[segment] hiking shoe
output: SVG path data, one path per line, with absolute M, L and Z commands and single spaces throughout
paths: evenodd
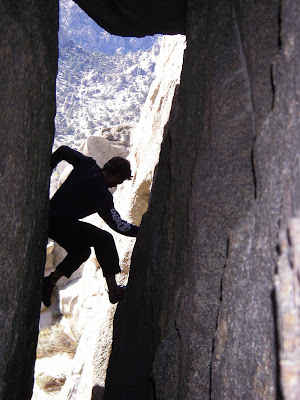
M 43 282 L 43 288 L 42 301 L 46 307 L 49 307 L 51 304 L 51 297 L 52 297 L 55 285 L 55 284 L 49 275 L 48 277 L 44 277 Z
M 116 304 L 117 303 L 123 299 L 126 292 L 127 288 L 126 286 L 118 286 L 116 285 L 114 290 L 113 293 L 109 293 L 109 299 L 112 304 Z

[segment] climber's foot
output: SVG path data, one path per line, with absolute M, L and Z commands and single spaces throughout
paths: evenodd
M 46 276 L 48 277 L 44 277 L 43 284 L 43 291 L 42 300 L 45 306 L 48 307 L 51 305 L 51 297 L 52 297 L 55 285 L 55 281 L 50 277 L 52 276 Z
M 127 288 L 126 286 L 118 286 L 117 284 L 112 292 L 113 293 L 109 293 L 109 299 L 112 304 L 116 304 L 117 303 L 123 299 L 126 292 Z

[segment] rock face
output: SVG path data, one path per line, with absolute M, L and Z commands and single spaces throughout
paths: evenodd
M 104 27 L 117 33 L 141 36 L 152 32 L 186 32 L 187 42 L 180 85 L 175 95 L 170 118 L 165 128 L 159 163 L 156 172 L 148 211 L 144 217 L 133 254 L 126 300 L 118 306 L 114 324 L 114 339 L 106 383 L 106 399 L 224 399 L 252 398 L 259 399 L 299 399 L 299 207 L 299 97 L 300 5 L 298 0 L 229 2 L 222 0 L 216 2 L 189 0 L 186 13 L 182 2 L 151 3 L 146 11 L 146 2 L 121 10 L 120 1 L 112 11 L 111 2 L 78 2 Z M 46 243 L 46 199 L 49 169 L 50 145 L 53 135 L 54 80 L 56 69 L 56 49 L 57 9 L 54 3 L 18 1 L 12 4 L 1 0 L 1 80 L 1 113 L 4 156 L 1 160 L 1 188 L 5 201 L 1 202 L 1 351 L 1 399 L 30 399 L 39 307 L 38 300 L 44 258 L 42 248 Z M 40 385 L 46 384 L 42 375 Z
M 0 127 L 1 145 L 0 178 L 1 195 L 0 214 L 1 227 L 0 232 L 0 280 L 1 284 L 0 295 L 0 399 L 27 399 L 31 397 L 40 305 L 41 285 L 45 260 L 45 246 L 47 242 L 47 217 L 50 154 L 54 133 L 55 97 L 55 79 L 57 67 L 57 2 L 33 0 L 29 2 L 21 1 L 14 2 L 0 1 L 1 18 L 0 29 L 0 61 L 1 78 L 0 91 Z
M 292 193 L 296 193 L 297 159 L 299 152 L 299 115 L 296 110 L 299 99 L 299 56 L 299 21 L 292 17 L 299 12 L 299 5 L 266 1 L 255 5 L 250 2 L 236 4 L 221 1 L 213 4 L 190 2 L 187 17 L 187 45 L 180 87 L 165 134 L 157 173 L 152 192 L 150 205 L 134 250 L 126 301 L 118 306 L 115 320 L 113 349 L 107 377 L 105 399 L 113 399 L 122 395 L 124 399 L 236 399 L 241 397 L 260 399 L 280 398 L 278 355 L 278 332 L 285 344 L 285 357 L 280 364 L 287 375 L 281 377 L 283 386 L 288 385 L 287 377 L 293 377 L 299 384 L 299 376 L 289 368 L 290 349 L 297 341 L 298 324 L 292 330 L 286 322 L 299 312 L 299 306 L 289 298 L 289 312 L 285 311 L 281 326 L 276 325 L 277 309 L 274 302 L 274 278 L 280 270 L 279 281 L 292 261 L 287 260 L 288 221 L 299 208 L 299 200 L 293 212 Z M 297 356 L 293 356 L 292 365 L 298 367 Z M 279 283 L 281 297 L 285 288 Z M 299 291 L 299 281 L 294 290 Z M 125 367 L 120 375 L 120 365 Z

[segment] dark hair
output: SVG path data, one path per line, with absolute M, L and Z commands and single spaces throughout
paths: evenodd
M 130 180 L 132 176 L 131 175 L 131 169 L 130 162 L 126 159 L 119 157 L 114 157 L 108 161 L 103 167 L 102 170 L 107 172 L 110 175 L 115 175 L 119 174 L 121 179 L 125 179 Z

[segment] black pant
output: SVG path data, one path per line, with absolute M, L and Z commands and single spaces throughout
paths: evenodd
M 50 213 L 49 220 L 49 237 L 55 241 L 69 253 L 57 267 L 68 279 L 73 272 L 79 268 L 81 264 L 87 260 L 91 253 L 90 247 L 94 247 L 95 253 L 98 261 L 103 271 L 105 277 L 114 275 L 121 272 L 119 265 L 119 259 L 113 236 L 109 233 L 88 223 L 66 217 L 55 216 Z

